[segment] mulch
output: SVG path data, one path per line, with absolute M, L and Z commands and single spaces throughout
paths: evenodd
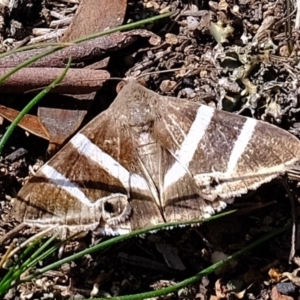
M 260 1 L 248 0 L 194 1 L 144 0 L 140 1 L 129 1 L 126 21 L 140 20 L 171 9 L 178 13 L 174 17 L 151 25 L 146 28 L 161 37 L 161 43 L 156 46 L 141 42 L 112 54 L 107 69 L 113 77 L 127 77 L 150 73 L 142 78 L 147 87 L 160 94 L 185 98 L 215 107 L 272 123 L 300 137 L 299 98 L 299 32 L 295 6 L 287 9 L 288 1 Z M 3 299 L 82 299 L 89 296 L 106 297 L 138 293 L 169 286 L 197 273 L 212 264 L 212 256 L 218 259 L 242 249 L 264 235 L 291 223 L 291 202 L 279 179 L 232 203 L 227 209 L 238 209 L 238 213 L 195 227 L 176 228 L 154 233 L 125 242 L 102 253 L 94 253 L 43 275 L 39 278 L 10 290 Z M 291 247 L 291 229 L 260 245 L 223 270 L 204 277 L 197 283 L 160 299 L 260 299 L 285 300 L 300 299 L 297 258 L 291 265 L 289 259 Z M 5 149 L 0 166 L 0 238 L 17 225 L 10 213 L 11 205 L 10 201 L 17 193 L 30 174 L 29 169 L 36 169 L 46 160 L 47 142 L 26 133 L 21 129 L 17 129 Z M 47 28 L 51 10 L 60 11 L 68 8 L 71 16 L 74 12 L 72 1 L 46 3 L 37 0 L 23 2 L 10 14 L 2 13 L 3 22 L 0 27 L 2 41 L 0 49 L 4 51 L 33 36 L 33 28 Z M 105 99 L 105 103 L 94 103 L 87 119 L 91 119 L 114 99 L 116 82 L 110 81 L 99 92 L 99 97 Z M 103 238 L 89 233 L 85 238 L 68 244 L 61 255 L 65 257 L 87 247 Z M 1 97 L 1 105 L 10 104 L 19 110 L 28 99 L 28 95 L 23 95 L 16 100 L 15 94 Z M 19 244 L 30 235 L 25 231 L 14 237 Z M 41 263 L 46 265 L 58 259 L 58 252 Z M 289 182 L 293 194 L 297 200 L 297 182 Z M 172 251 L 177 263 L 169 264 L 168 251 Z M 9 123 L 3 119 L 0 129 L 1 137 Z M 0 259 L 10 241 L 0 246 Z M 0 279 L 7 270 L 1 269 Z M 296 203 L 296 216 L 300 212 Z M 297 240 L 296 255 L 300 246 Z M 171 70 L 180 68 L 180 72 Z M 166 70 L 171 72 L 159 73 Z

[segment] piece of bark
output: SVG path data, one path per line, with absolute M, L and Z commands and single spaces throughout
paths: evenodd
M 168 267 L 175 270 L 183 271 L 186 269 L 180 257 L 179 256 L 177 248 L 176 248 L 169 244 L 165 243 L 156 243 L 156 249 L 162 254 L 165 261 Z
M 138 37 L 149 38 L 149 42 L 155 44 L 160 41 L 158 36 L 146 30 L 134 30 L 122 33 L 117 33 L 110 35 L 100 37 L 64 48 L 37 61 L 31 64 L 30 67 L 51 67 L 64 68 L 71 56 L 72 60 L 72 67 L 76 66 L 83 67 L 87 61 L 96 59 L 102 57 L 111 51 L 116 51 L 130 45 L 137 40 Z M 16 53 L 0 59 L 0 68 L 9 67 L 14 67 L 28 59 L 49 50 L 51 48 L 40 48 Z
M 0 87 L 0 93 L 12 93 L 37 92 L 37 89 L 42 89 L 47 86 L 58 77 L 59 77 L 64 70 L 60 68 L 23 68 L 6 80 Z M 62 82 L 49 92 L 56 93 L 83 94 L 91 93 L 100 89 L 104 81 L 105 81 L 111 76 L 108 72 L 103 70 L 81 69 L 69 69 Z M 8 72 L 11 68 L 0 68 L 0 76 L 2 76 Z M 36 80 L 28 80 L 28 78 L 33 78 Z
M 8 155 L 4 158 L 5 161 L 9 163 L 12 163 L 24 157 L 28 152 L 26 149 L 22 148 L 18 148 L 18 149 Z
M 137 39 L 122 33 L 117 33 L 115 34 L 101 37 L 78 44 L 64 48 L 38 60 L 30 65 L 30 67 L 49 67 L 64 68 L 71 56 L 72 62 L 71 66 L 84 67 L 84 62 L 90 59 L 96 59 L 101 57 L 111 50 L 115 49 L 119 49 L 133 43 Z M 52 48 L 46 47 L 48 48 L 40 48 L 16 53 L 5 57 L 0 60 L 0 67 L 14 67 L 25 61 Z

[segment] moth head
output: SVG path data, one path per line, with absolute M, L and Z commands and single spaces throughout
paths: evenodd
M 123 86 L 117 97 L 112 105 L 118 107 L 119 112 L 118 119 L 121 123 L 125 124 L 134 130 L 139 132 L 144 131 L 148 131 L 151 127 L 156 118 L 157 112 L 156 108 L 157 102 L 157 94 L 151 92 L 143 87 L 132 80 L 128 80 L 128 82 L 122 84 Z

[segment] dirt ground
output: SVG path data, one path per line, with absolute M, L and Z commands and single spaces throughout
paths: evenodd
M 150 89 L 162 95 L 185 98 L 231 112 L 269 122 L 286 130 L 300 139 L 299 70 L 299 36 L 300 6 L 287 0 L 270 1 L 239 0 L 203 1 L 143 0 L 139 1 L 128 1 L 124 23 L 141 20 L 163 12 L 174 11 L 174 16 L 146 26 L 148 30 L 159 36 L 162 41 L 152 46 L 147 40 L 141 39 L 126 48 L 109 53 L 110 60 L 105 68 L 113 77 L 123 78 L 152 72 L 143 77 L 144 84 Z M 98 292 L 92 295 L 96 297 L 107 297 L 138 293 L 169 286 L 197 273 L 211 264 L 213 256 L 229 255 L 239 250 L 260 237 L 292 222 L 291 202 L 280 180 L 275 180 L 252 193 L 235 201 L 228 209 L 238 208 L 239 213 L 196 227 L 188 227 L 156 232 L 121 244 L 102 253 L 95 253 L 65 265 L 34 280 L 11 289 L 3 299 L 78 299 L 89 298 L 97 286 Z M 260 299 L 285 300 L 300 299 L 298 269 L 299 237 L 296 242 L 296 260 L 289 264 L 292 232 L 290 228 L 282 234 L 262 244 L 219 273 L 206 276 L 199 282 L 160 299 Z M 11 214 L 11 198 L 15 196 L 30 174 L 30 169 L 47 161 L 48 142 L 18 128 L 10 139 L 3 153 L 0 165 L 0 239 L 18 224 Z M 54 12 L 59 13 L 70 19 L 65 25 L 53 28 L 53 33 L 68 27 L 78 5 L 77 1 L 56 1 L 24 0 L 9 11 L 1 4 L 0 21 L 1 51 L 9 50 L 20 43 L 25 44 L 36 37 L 34 33 L 35 28 L 50 28 L 51 21 L 56 20 Z M 84 121 L 85 123 L 106 108 L 114 100 L 116 81 L 108 81 L 97 94 L 97 98 Z M 30 95 L 1 94 L 1 104 L 20 110 L 31 97 Z M 84 239 L 69 244 L 62 255 L 64 257 L 103 239 L 90 233 Z M 30 236 L 30 231 L 23 231 L 14 238 L 20 243 Z M 288 181 L 293 195 L 298 200 L 297 181 Z M 167 249 L 175 254 L 176 264 L 168 266 Z M 7 240 L 0 248 L 0 260 L 11 241 Z M 46 265 L 58 259 L 58 252 L 42 263 Z M 2 119 L 0 134 L 3 135 L 9 123 Z M 0 279 L 8 271 L 0 269 Z M 299 208 L 296 202 L 295 214 L 299 216 Z M 180 71 L 156 72 L 180 68 Z

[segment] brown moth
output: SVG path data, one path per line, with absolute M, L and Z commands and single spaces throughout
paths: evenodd
M 145 88 L 134 81 L 129 80 L 110 107 L 99 115 L 71 139 L 69 143 L 36 173 L 21 190 L 14 202 L 14 215 L 16 219 L 27 224 L 42 227 L 58 224 L 61 229 L 66 228 L 72 232 L 97 228 L 104 234 L 123 234 L 133 230 L 171 221 L 182 221 L 207 217 L 222 209 L 235 197 L 256 189 L 261 185 L 288 171 L 300 158 L 300 141 L 289 133 L 270 124 L 219 110 L 185 100 L 161 96 Z

